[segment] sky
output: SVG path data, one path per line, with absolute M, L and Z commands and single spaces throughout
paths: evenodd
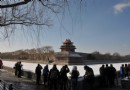
M 23 34 L 20 33 L 24 33 L 20 30 L 17 30 L 11 37 L 11 38 L 4 40 L 0 40 L 0 52 L 9 52 L 21 49 L 28 49 L 40 47 L 45 46 L 52 46 L 55 52 L 59 52 L 60 51 L 60 47 L 65 40 L 69 39 L 73 42 L 77 49 L 75 50 L 78 52 L 91 53 L 97 51 L 98 51 L 103 54 L 107 53 L 111 53 L 112 54 L 116 52 L 117 52 L 121 55 L 126 55 L 130 54 L 130 4 L 130 0 L 85 0 L 87 1 L 81 0 L 83 1 L 79 6 L 79 2 L 71 2 L 64 12 L 64 14 L 52 15 L 51 19 L 52 19 L 53 26 L 52 26 L 48 28 L 44 28 L 41 32 L 39 37 L 37 37 L 37 33 L 35 36 L 34 33 L 36 32 L 29 33 L 27 32 Z

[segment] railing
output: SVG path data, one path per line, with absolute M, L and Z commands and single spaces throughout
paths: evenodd
M 9 86 L 10 84 L 2 80 L 0 80 L 0 90 L 9 90 Z M 13 85 L 13 90 L 18 90 L 14 87 Z

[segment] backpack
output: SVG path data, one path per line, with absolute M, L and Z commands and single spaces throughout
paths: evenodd
M 77 70 L 73 70 L 72 73 L 71 79 L 72 78 L 73 78 L 77 79 L 79 75 L 79 72 Z
M 58 78 L 58 71 L 53 69 L 50 74 L 50 78 Z

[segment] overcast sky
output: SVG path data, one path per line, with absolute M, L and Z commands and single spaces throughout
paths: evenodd
M 22 34 L 21 30 L 19 30 L 9 39 L 0 41 L 0 50 L 1 52 L 5 52 L 14 51 L 20 49 L 27 49 L 39 47 L 48 45 L 53 47 L 53 48 L 56 52 L 60 51 L 60 47 L 65 39 L 71 39 L 71 40 L 77 48 L 76 51 L 80 52 L 91 53 L 95 51 L 98 51 L 104 54 L 104 53 L 108 53 L 108 52 L 112 54 L 115 52 L 117 52 L 122 55 L 130 54 L 130 0 L 86 0 L 87 6 L 84 1 L 81 5 L 80 7 L 76 2 L 70 4 L 69 8 L 65 10 L 65 14 L 58 14 L 58 16 L 54 15 L 51 19 L 53 20 L 52 24 L 54 25 L 47 29 L 42 28 L 44 29 L 43 30 L 40 34 L 40 38 L 37 38 L 37 35 L 31 34 L 27 36 L 28 32 L 26 32 L 27 34 Z

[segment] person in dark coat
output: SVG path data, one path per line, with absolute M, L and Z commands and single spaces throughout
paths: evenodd
M 59 77 L 59 71 L 56 66 L 56 65 L 55 63 L 49 73 L 49 90 L 51 90 L 53 87 L 53 85 L 55 90 L 57 89 L 57 84 Z
M 48 65 L 46 65 L 43 70 L 43 78 L 44 86 L 46 87 L 48 81 L 48 77 L 49 73 Z
M 123 72 L 125 72 L 124 68 L 124 64 L 122 64 L 120 68 L 120 74 L 121 78 L 124 78 L 125 77 L 125 73 Z
M 127 77 L 128 77 L 128 66 L 129 65 L 125 64 L 124 71 L 124 76 Z
M 3 63 L 1 59 L 0 60 L 0 69 L 4 68 L 3 67 Z
M 41 74 L 42 66 L 39 64 L 38 64 L 35 70 L 36 76 L 36 84 L 40 85 L 38 84 L 40 84 Z
M 67 73 L 71 72 L 70 71 L 67 65 L 66 65 L 62 67 L 60 71 L 60 90 L 66 90 L 68 80 Z
M 86 66 L 84 66 L 85 73 L 84 78 L 84 89 L 87 90 L 94 90 L 94 81 L 95 81 L 93 69 L 90 67 L 89 68 L 86 64 Z
M 23 66 L 20 61 L 18 64 L 18 77 L 21 78 L 22 74 L 22 66 Z
M 109 83 L 110 75 L 110 68 L 107 63 L 106 66 L 104 70 L 105 82 L 105 86 L 108 87 L 110 86 L 110 81 Z
M 14 66 L 15 72 L 15 76 L 18 76 L 18 66 L 19 62 L 16 62 Z
M 100 68 L 99 70 L 100 74 L 100 85 L 101 87 L 105 87 L 105 73 L 104 72 L 105 68 L 104 63 Z
M 73 66 L 73 68 L 71 72 L 71 90 L 77 90 L 78 80 L 79 75 L 79 71 L 77 70 L 77 66 Z
M 112 87 L 116 84 L 114 83 L 116 76 L 116 69 L 112 66 L 114 65 L 110 64 L 110 74 L 109 72 L 110 76 L 110 79 L 109 77 L 110 81 L 110 87 Z

